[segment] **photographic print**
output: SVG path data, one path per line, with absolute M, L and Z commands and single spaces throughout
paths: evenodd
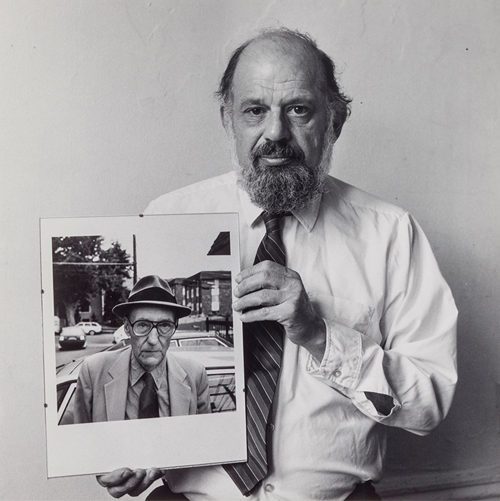
M 234 319 L 231 308 L 233 281 L 239 270 L 238 221 L 236 214 L 172 215 L 41 219 L 41 241 L 46 423 L 49 477 L 103 472 L 127 465 L 150 465 L 164 468 L 230 462 L 246 459 L 241 323 Z M 153 447 L 158 443 L 169 444 L 164 448 Z

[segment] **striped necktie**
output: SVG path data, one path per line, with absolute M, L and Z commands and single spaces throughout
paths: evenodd
M 139 399 L 138 419 L 159 417 L 159 407 L 156 387 L 153 376 L 150 372 L 145 372 L 142 377 L 145 384 L 141 392 Z
M 284 328 L 276 321 L 263 321 L 244 324 L 243 331 L 246 385 L 247 435 L 248 458 L 246 463 L 239 463 L 224 465 L 225 469 L 242 493 L 247 496 L 268 473 L 268 463 L 266 443 L 267 424 L 279 374 L 283 349 Z M 285 266 L 285 252 L 280 233 L 281 220 L 286 214 L 276 215 L 263 212 L 262 217 L 266 227 L 266 233 L 261 242 L 257 251 L 254 265 L 267 259 Z

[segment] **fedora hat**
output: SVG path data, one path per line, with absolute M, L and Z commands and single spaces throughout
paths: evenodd
M 139 279 L 130 292 L 127 302 L 119 304 L 113 307 L 112 312 L 121 317 L 125 317 L 127 313 L 133 306 L 140 305 L 159 305 L 174 309 L 176 313 L 177 318 L 181 318 L 187 316 L 191 313 L 191 308 L 177 304 L 175 297 L 167 281 L 156 275 L 149 275 Z

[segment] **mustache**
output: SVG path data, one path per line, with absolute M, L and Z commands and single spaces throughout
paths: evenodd
M 259 146 L 252 154 L 252 160 L 255 160 L 262 156 L 271 156 L 292 158 L 302 163 L 305 159 L 305 153 L 299 146 L 295 146 L 283 141 L 274 141 L 268 140 Z

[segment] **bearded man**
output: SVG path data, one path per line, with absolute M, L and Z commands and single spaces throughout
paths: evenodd
M 234 308 L 244 323 L 248 453 L 247 463 L 176 470 L 166 473 L 169 489 L 192 500 L 277 499 L 379 499 L 370 483 L 380 480 L 385 452 L 385 428 L 390 425 L 424 436 L 439 424 L 450 408 L 456 381 L 455 304 L 421 228 L 408 213 L 328 175 L 330 155 L 349 112 L 349 101 L 338 89 L 332 61 L 308 36 L 284 29 L 265 31 L 235 50 L 220 83 L 221 117 L 231 142 L 234 172 L 184 188 L 151 202 L 147 213 L 192 212 L 237 212 L 240 216 L 241 272 L 236 280 Z M 113 496 L 141 492 L 164 473 L 154 468 L 143 470 L 121 469 L 98 478 Z

